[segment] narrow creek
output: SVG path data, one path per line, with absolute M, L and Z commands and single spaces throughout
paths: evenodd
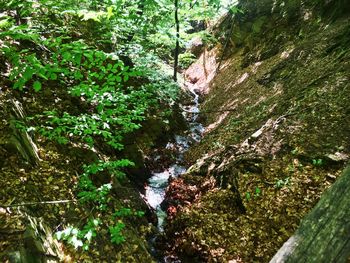
M 184 165 L 184 154 L 192 144 L 200 141 L 201 140 L 204 129 L 202 125 L 198 120 L 199 114 L 199 97 L 198 90 L 196 90 L 196 86 L 189 82 L 184 81 L 183 88 L 191 93 L 192 97 L 191 103 L 187 105 L 179 105 L 183 115 L 188 124 L 188 130 L 184 133 L 180 135 L 175 135 L 173 141 L 167 143 L 166 148 L 174 150 L 176 156 L 173 162 L 161 172 L 153 172 L 151 177 L 148 181 L 145 191 L 145 197 L 149 204 L 156 212 L 158 223 L 157 225 L 159 232 L 162 232 L 167 214 L 162 207 L 162 202 L 164 201 L 166 189 L 170 178 L 175 178 L 185 173 L 187 169 Z M 167 262 L 166 258 L 164 261 Z

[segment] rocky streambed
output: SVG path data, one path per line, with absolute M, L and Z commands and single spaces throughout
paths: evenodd
M 199 95 L 193 84 L 189 82 L 184 82 L 183 87 L 190 96 L 191 97 L 191 101 L 179 105 L 183 116 L 187 122 L 188 126 L 186 131 L 176 135 L 165 145 L 165 151 L 172 152 L 172 157 L 170 162 L 163 163 L 161 172 L 159 169 L 152 171 L 152 175 L 149 179 L 145 187 L 145 198 L 151 207 L 155 212 L 157 216 L 157 226 L 160 236 L 164 230 L 164 226 L 167 215 L 172 215 L 174 207 L 169 205 L 168 201 L 166 199 L 166 191 L 169 184 L 173 179 L 178 177 L 186 172 L 187 168 L 184 163 L 184 155 L 191 145 L 200 141 L 204 130 L 202 124 L 198 121 L 199 117 Z M 162 162 L 163 155 L 160 154 L 153 157 L 153 162 Z M 165 257 L 159 261 L 170 262 L 174 262 L 174 259 Z M 153 237 L 151 243 L 157 243 L 157 237 Z M 155 248 L 153 253 L 157 254 Z

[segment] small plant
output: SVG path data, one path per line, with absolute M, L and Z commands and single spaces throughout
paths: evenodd
M 295 172 L 295 168 L 294 164 L 289 164 L 287 168 L 290 173 L 291 173 Z
M 313 165 L 317 167 L 323 166 L 324 163 L 322 159 L 313 159 L 312 162 Z
M 298 146 L 296 147 L 292 150 L 291 151 L 292 156 L 293 155 L 297 155 L 302 154 L 303 150 L 299 147 Z
M 102 220 L 98 219 L 90 219 L 86 225 L 81 229 L 71 226 L 66 227 L 64 230 L 56 232 L 54 237 L 58 240 L 62 240 L 65 241 L 76 249 L 82 248 L 84 250 L 88 250 L 92 242 L 93 238 L 97 236 L 98 232 L 97 233 L 98 228 L 101 228 L 103 224 Z M 114 213 L 107 221 L 116 221 L 115 225 L 110 226 L 108 227 L 111 237 L 111 242 L 118 245 L 126 241 L 126 240 L 121 231 L 127 226 L 123 223 L 122 218 L 129 217 L 140 217 L 144 216 L 144 211 L 137 211 L 133 209 L 122 207 Z
M 258 187 L 256 187 L 253 194 L 255 200 L 257 198 L 261 195 L 261 189 Z M 248 202 L 251 200 L 252 196 L 253 195 L 249 192 L 246 192 L 245 197 Z
M 256 198 L 260 196 L 261 194 L 261 190 L 258 186 L 257 188 L 256 186 L 254 196 Z
M 277 181 L 276 180 L 275 187 L 275 188 L 280 189 L 284 187 L 289 185 L 290 183 L 290 177 L 286 177 L 285 179 L 281 179 Z
M 101 222 L 100 220 L 96 219 L 90 219 L 86 225 L 85 225 L 81 231 L 80 229 L 70 226 L 61 231 L 56 232 L 55 236 L 57 240 L 62 240 L 67 241 L 68 244 L 73 245 L 77 250 L 80 246 L 84 250 L 88 250 L 92 240 L 97 234 L 97 228 Z
M 109 227 L 109 231 L 111 236 L 111 239 L 112 243 L 119 244 L 123 243 L 125 241 L 125 237 L 123 236 L 122 231 L 125 227 L 125 224 L 121 221 L 123 220 L 119 219 L 115 225 Z M 140 217 L 144 216 L 144 212 L 140 211 L 136 211 L 132 209 L 128 208 L 121 208 L 113 214 L 115 220 L 118 216 L 119 218 L 130 217 L 134 216 L 136 217 Z
M 205 31 L 201 33 L 201 38 L 204 43 L 208 46 L 213 46 L 219 42 L 218 38 L 215 37 L 214 34 L 210 33 L 206 31 Z
M 214 145 L 212 146 L 218 149 L 220 148 L 224 148 L 224 146 L 221 142 L 217 141 L 211 143 Z
M 111 239 L 112 243 L 119 244 L 123 243 L 125 241 L 125 237 L 122 235 L 121 231 L 125 228 L 125 224 L 120 221 L 118 221 L 115 226 L 110 226 L 109 229 L 111 237 Z
M 247 201 L 249 202 L 251 198 L 251 196 L 250 192 L 246 192 L 246 195 L 245 196 Z

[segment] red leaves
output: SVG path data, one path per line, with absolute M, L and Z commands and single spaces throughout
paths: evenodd
M 183 178 L 177 178 L 171 180 L 167 189 L 166 196 L 164 202 L 164 204 L 166 204 L 168 216 L 171 219 L 185 206 L 189 205 L 197 198 L 199 193 L 199 189 L 195 186 L 189 185 L 185 183 Z

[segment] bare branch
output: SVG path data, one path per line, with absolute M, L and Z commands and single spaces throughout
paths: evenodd
M 0 207 L 4 208 L 17 207 L 24 206 L 28 206 L 45 204 L 62 204 L 66 203 L 77 202 L 77 200 L 58 200 L 56 201 L 50 201 L 34 202 L 18 204 L 8 205 L 1 205 L 0 203 Z

